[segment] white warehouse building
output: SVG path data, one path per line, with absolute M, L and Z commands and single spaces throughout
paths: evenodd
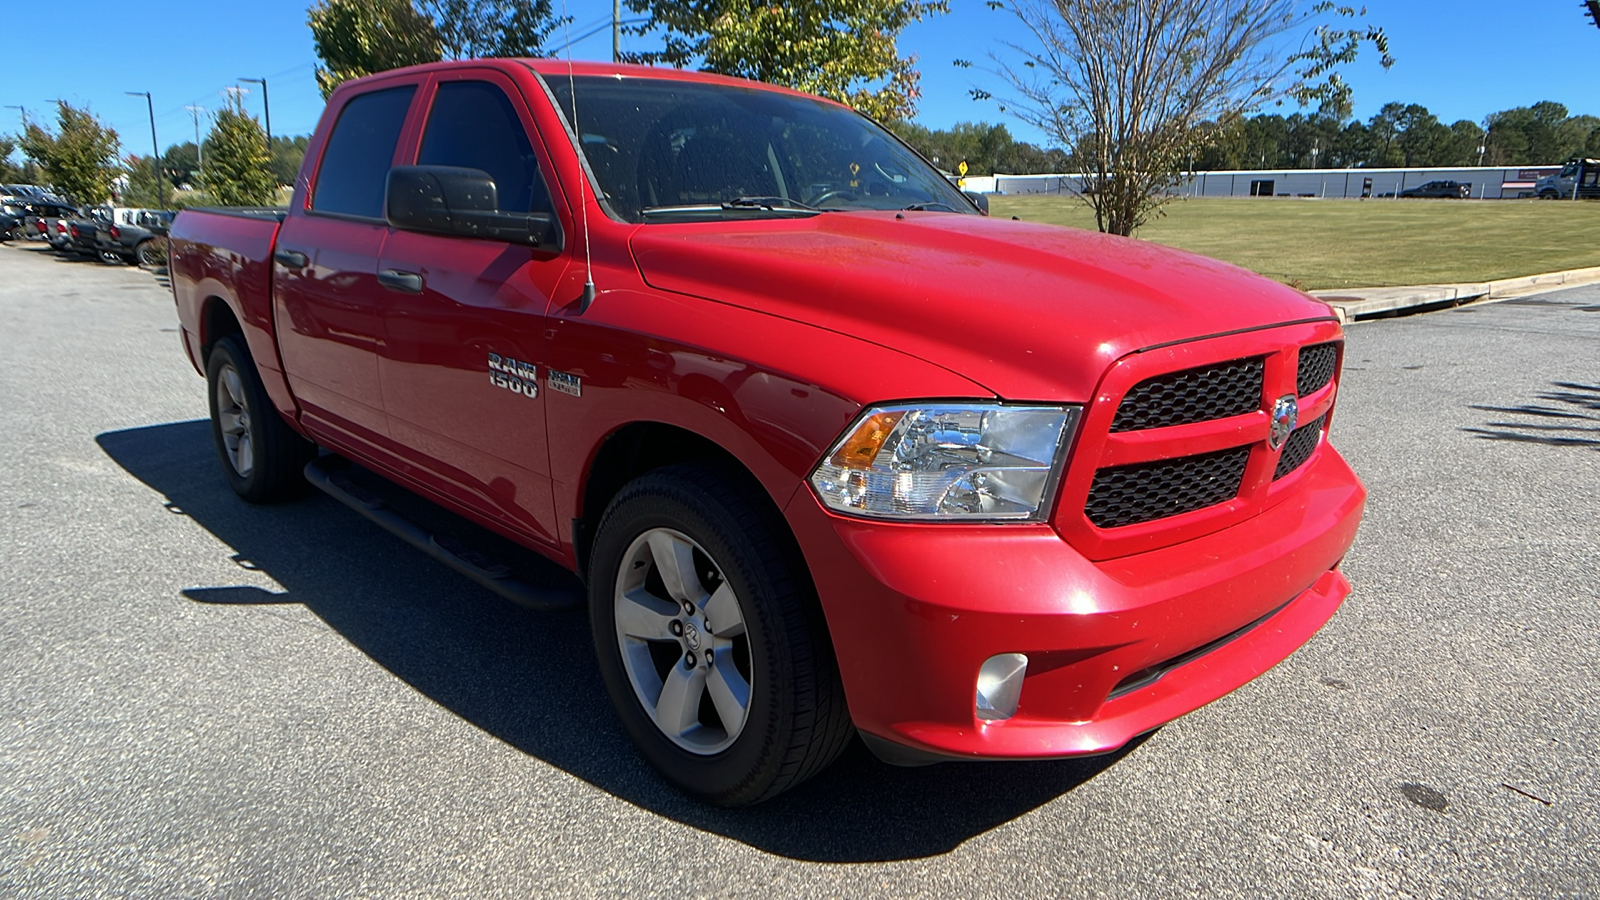
M 1354 169 L 1266 169 L 1196 172 L 1184 177 L 1171 193 L 1197 197 L 1283 197 L 1372 198 L 1395 197 L 1402 191 L 1434 181 L 1448 180 L 1469 184 L 1472 199 L 1505 199 L 1532 197 L 1537 178 L 1560 171 L 1559 166 Z M 969 190 L 984 190 L 1003 194 L 1076 193 L 1085 176 L 1077 174 L 1050 175 L 992 175 L 993 185 L 973 185 L 981 179 L 967 178 Z

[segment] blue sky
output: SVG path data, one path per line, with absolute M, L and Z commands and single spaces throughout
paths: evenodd
M 323 105 L 312 75 L 315 59 L 305 17 L 306 1 L 147 0 L 133 4 L 89 0 L 72 5 L 69 23 L 55 3 L 13 1 L 0 19 L 7 37 L 7 64 L 0 78 L 0 106 L 26 105 L 31 115 L 53 118 L 53 98 L 86 104 L 120 132 L 126 152 L 149 152 L 150 132 L 143 98 L 126 96 L 123 91 L 151 91 L 160 146 L 193 139 L 194 125 L 187 104 L 214 110 L 224 102 L 220 93 L 243 77 L 268 78 L 274 133 L 303 134 L 313 130 Z M 1385 73 L 1370 55 L 1344 71 L 1354 89 L 1355 115 L 1364 119 L 1390 100 L 1422 103 L 1447 123 L 1545 99 L 1563 102 L 1574 113 L 1600 114 L 1600 31 L 1581 16 L 1578 0 L 1539 0 L 1515 4 L 1474 1 L 1416 3 L 1378 1 L 1368 5 L 1369 19 L 1387 29 L 1397 63 Z M 990 52 L 1005 53 L 1001 42 L 1025 38 L 1006 13 L 991 10 L 980 0 L 951 0 L 952 13 L 914 25 L 902 35 L 901 49 L 919 56 L 925 94 L 917 120 L 936 129 L 961 121 L 1006 121 L 1020 137 L 1039 138 L 988 104 L 973 102 L 967 92 L 973 85 L 1004 93 L 987 73 L 953 66 L 957 57 L 983 62 Z M 609 20 L 608 0 L 566 0 L 574 38 Z M 575 59 L 609 59 L 610 29 L 603 28 L 572 46 Z M 18 110 L 0 108 L 0 133 L 19 129 Z M 248 84 L 247 107 L 260 115 L 260 88 Z

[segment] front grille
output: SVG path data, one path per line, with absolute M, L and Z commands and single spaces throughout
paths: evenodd
M 1166 374 L 1141 381 L 1130 390 L 1120 404 L 1110 430 L 1114 432 L 1125 432 L 1201 422 L 1247 414 L 1260 408 L 1264 373 L 1264 357 L 1256 357 L 1231 361 Z
M 1323 423 L 1323 416 L 1314 421 L 1296 428 L 1285 442 L 1272 479 L 1277 480 L 1289 474 L 1306 462 L 1317 446 Z
M 1337 343 L 1325 343 L 1317 345 L 1303 347 L 1299 349 L 1296 390 L 1299 396 L 1304 397 L 1320 389 L 1331 381 L 1335 371 L 1337 360 Z
M 1194 456 L 1100 469 L 1095 475 L 1085 507 L 1085 516 L 1099 528 L 1115 528 L 1178 515 L 1221 503 L 1237 496 L 1250 452 L 1248 445 Z

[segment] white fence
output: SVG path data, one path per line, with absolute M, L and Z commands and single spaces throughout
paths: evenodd
M 1537 178 L 1560 171 L 1558 166 L 1379 169 L 1276 169 L 1197 172 L 1185 177 L 1171 192 L 1176 195 L 1202 197 L 1276 197 L 1373 198 L 1392 197 L 1404 190 L 1441 179 L 1470 184 L 1473 199 L 1530 198 Z M 1007 194 L 1076 194 L 1085 177 L 1079 174 L 1057 174 L 1049 175 L 994 175 L 992 192 Z M 982 190 L 970 186 L 977 178 L 968 178 L 969 190 Z

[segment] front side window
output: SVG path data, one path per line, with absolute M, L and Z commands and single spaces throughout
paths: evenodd
M 463 167 L 486 171 L 496 183 L 499 210 L 506 212 L 553 212 L 550 198 L 527 132 L 505 92 L 494 84 L 478 81 L 450 82 L 438 87 L 416 164 Z
M 384 194 L 387 177 L 415 87 L 408 85 L 357 95 L 345 105 L 328 140 L 319 169 L 311 206 L 317 212 L 381 219 L 384 215 Z
M 581 149 L 613 214 L 630 222 L 659 222 L 763 214 L 782 215 L 863 209 L 934 209 L 976 214 L 976 210 L 944 177 L 870 119 L 828 102 L 759 88 L 661 79 L 591 77 L 550 77 L 548 84 L 579 138 Z

